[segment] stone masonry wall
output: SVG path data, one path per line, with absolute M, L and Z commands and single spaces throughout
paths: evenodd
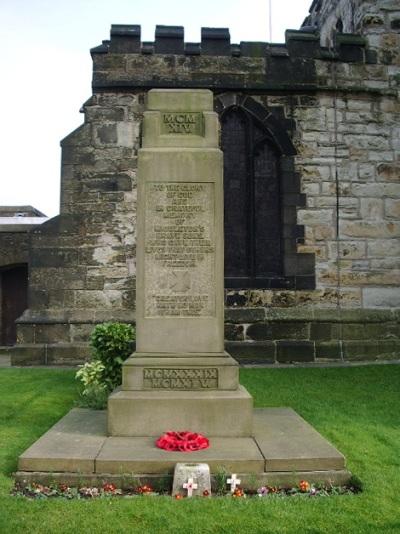
M 29 299 L 30 306 L 19 322 L 15 361 L 27 362 L 40 360 L 45 363 L 80 361 L 89 354 L 87 344 L 89 335 L 95 323 L 115 320 L 129 322 L 134 322 L 135 292 L 135 247 L 136 157 L 139 140 L 138 95 L 107 94 L 94 96 L 84 104 L 85 123 L 62 141 L 61 202 L 61 213 L 32 232 Z
M 202 29 L 202 44 L 183 43 L 183 30 L 178 27 L 157 27 L 155 43 L 140 43 L 140 26 L 112 26 L 111 39 L 91 51 L 94 60 L 93 97 L 84 105 L 85 123 L 62 142 L 63 154 L 61 215 L 34 231 L 31 253 L 31 304 L 19 326 L 20 345 L 16 347 L 13 362 L 77 361 L 86 355 L 88 334 L 95 322 L 117 319 L 130 322 L 134 321 L 136 160 L 145 93 L 151 87 L 196 87 L 213 89 L 216 95 L 249 95 L 265 107 L 268 117 L 274 107 L 284 109 L 284 119 L 294 120 L 295 127 L 290 134 L 297 152 L 292 181 L 300 180 L 302 192 L 306 195 L 306 207 L 297 209 L 297 223 L 305 228 L 298 240 L 298 252 L 315 254 L 316 289 L 226 289 L 226 348 L 242 361 L 317 361 L 321 359 L 398 359 L 400 302 L 399 278 L 400 134 L 399 67 L 396 56 L 383 55 L 358 35 L 337 35 L 334 50 L 319 46 L 319 34 L 288 31 L 285 46 L 262 43 L 231 44 L 226 29 Z

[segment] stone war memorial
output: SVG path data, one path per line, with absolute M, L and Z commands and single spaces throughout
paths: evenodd
M 123 385 L 109 396 L 107 413 L 75 408 L 19 457 L 17 479 L 46 481 L 52 478 L 63 482 L 116 480 L 120 485 L 134 479 L 151 481 L 158 477 L 172 478 L 175 469 L 174 492 L 184 488 L 189 496 L 195 495 L 208 468 L 214 475 L 222 469 L 231 476 L 230 483 L 235 487 L 238 472 L 241 481 L 286 485 L 296 484 L 305 477 L 310 481 L 343 484 L 350 479 L 343 455 L 338 451 L 290 408 L 272 408 L 254 409 L 252 395 L 239 383 L 237 362 L 224 351 L 223 159 L 219 144 L 219 119 L 213 108 L 213 93 L 206 89 L 153 89 L 148 92 L 142 127 L 142 143 L 138 156 L 136 351 L 123 365 Z M 167 431 L 201 433 L 209 442 L 209 447 L 188 453 L 163 450 L 156 446 L 156 439 Z M 206 480 L 204 488 L 212 489 Z
M 194 495 L 224 468 L 231 483 L 292 485 L 300 480 L 344 484 L 349 478 L 344 456 L 289 407 L 254 408 L 252 396 L 239 382 L 239 363 L 316 364 L 399 359 L 400 275 L 400 164 L 400 10 L 398 0 L 337 0 L 314 0 L 301 30 L 287 30 L 284 43 L 250 42 L 231 43 L 228 28 L 202 28 L 200 43 L 185 42 L 182 26 L 156 26 L 154 42 L 142 42 L 140 25 L 111 25 L 111 37 L 92 49 L 93 73 L 91 97 L 83 104 L 84 123 L 62 140 L 60 215 L 49 219 L 31 206 L 0 208 L 0 325 L 2 342 L 14 365 L 76 365 L 90 358 L 89 336 L 96 324 L 118 322 L 137 325 L 136 347 L 123 365 L 122 385 L 110 394 L 107 411 L 74 409 L 20 456 L 17 480 L 85 482 L 166 479 Z M 156 444 L 167 431 L 200 433 L 205 447 L 189 454 L 161 449 Z

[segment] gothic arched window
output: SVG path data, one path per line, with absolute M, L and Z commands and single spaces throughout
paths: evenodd
M 225 254 L 225 276 L 228 287 L 258 287 L 268 285 L 271 278 L 282 276 L 280 192 L 279 183 L 279 157 L 270 135 L 258 125 L 252 116 L 242 108 L 233 106 L 223 113 L 221 118 L 222 134 L 221 142 L 224 155 L 224 198 Z
M 298 252 L 296 247 L 304 242 L 304 227 L 297 224 L 296 208 L 305 206 L 305 195 L 300 192 L 300 178 L 294 167 L 294 157 L 296 151 L 287 132 L 295 127 L 294 120 L 286 118 L 282 107 L 267 109 L 250 96 L 227 93 L 216 97 L 216 108 L 220 115 L 221 125 L 221 147 L 224 153 L 224 223 L 225 245 L 225 288 L 269 288 L 310 289 L 315 288 L 315 254 Z

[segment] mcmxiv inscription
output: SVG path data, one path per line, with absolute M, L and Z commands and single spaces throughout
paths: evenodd
M 156 368 L 145 368 L 143 371 L 143 387 L 146 389 L 180 389 L 184 390 L 201 389 L 218 389 L 218 368 L 180 369 Z
M 203 135 L 203 128 L 202 113 L 189 113 L 181 112 L 177 113 L 170 112 L 162 114 L 161 129 L 161 134 L 186 134 Z
M 215 314 L 215 297 L 213 289 L 215 277 L 215 245 L 213 212 L 214 206 L 214 185 L 210 183 L 168 182 L 149 182 L 147 186 L 147 199 L 145 227 L 145 269 L 146 317 L 185 317 L 208 316 Z

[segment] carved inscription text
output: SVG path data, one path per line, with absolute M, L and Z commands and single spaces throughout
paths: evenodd
M 162 113 L 161 128 L 161 134 L 182 134 L 203 135 L 203 125 L 202 114 L 197 112 L 196 113 L 182 112 L 177 113 L 172 112 Z
M 143 368 L 143 387 L 146 389 L 166 389 L 179 390 L 218 389 L 218 368 L 180 369 L 156 368 Z
M 146 317 L 164 316 L 181 317 L 209 316 L 215 314 L 215 270 L 214 263 L 215 257 L 214 222 L 214 187 L 212 183 L 168 182 L 147 183 L 146 202 L 145 261 L 145 295 Z

